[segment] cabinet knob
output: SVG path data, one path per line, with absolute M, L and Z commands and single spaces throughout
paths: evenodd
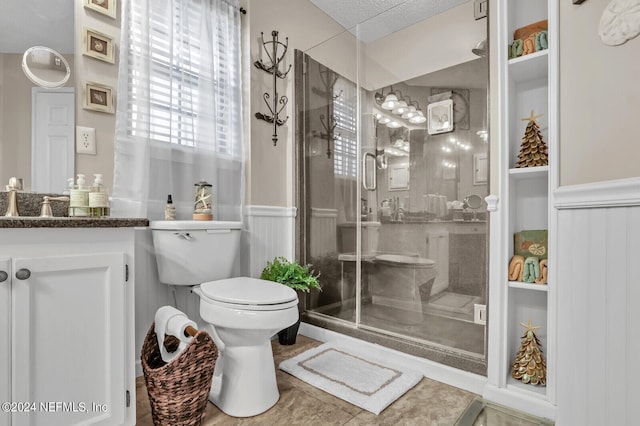
M 21 280 L 25 280 L 29 278 L 31 274 L 30 270 L 26 269 L 27 268 L 22 268 L 17 271 L 15 275 L 17 279 Z
M 7 280 L 8 279 L 8 275 L 6 271 L 0 271 L 0 282 L 3 282 Z

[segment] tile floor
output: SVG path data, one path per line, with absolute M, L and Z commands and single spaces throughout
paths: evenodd
M 227 416 L 209 402 L 203 426 L 218 425 L 348 425 L 352 426 L 371 425 L 408 425 L 453 426 L 469 406 L 477 399 L 478 395 L 425 378 L 412 389 L 388 407 L 377 416 L 348 403 L 277 369 L 277 376 L 280 398 L 276 405 L 263 414 L 249 418 L 236 418 Z M 296 344 L 291 346 L 280 346 L 276 339 L 273 344 L 274 358 L 276 364 L 322 343 L 299 334 Z M 150 406 L 143 377 L 138 377 L 137 382 L 137 426 L 153 426 Z M 537 423 L 522 422 L 520 418 L 513 417 L 513 421 L 507 419 L 498 423 L 489 423 L 474 421 L 464 424 L 473 425 L 532 425 Z

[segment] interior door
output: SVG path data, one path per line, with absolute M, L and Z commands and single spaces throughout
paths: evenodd
M 13 258 L 13 314 L 12 331 L 13 341 L 12 395 L 14 401 L 37 403 L 37 410 L 13 414 L 13 426 L 26 425 L 119 425 L 124 423 L 125 397 L 125 286 L 124 277 L 125 259 L 123 253 L 101 253 L 86 255 Z
M 75 141 L 74 135 L 75 119 L 75 100 L 73 88 L 48 89 L 34 87 L 32 94 L 32 163 L 31 190 L 46 193 L 61 193 L 67 186 L 67 179 L 74 177 Z

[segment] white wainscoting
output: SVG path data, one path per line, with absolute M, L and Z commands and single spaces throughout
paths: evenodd
M 152 238 L 151 229 L 136 229 L 135 306 L 136 375 L 142 375 L 140 356 L 143 341 L 153 321 L 158 308 L 167 305 L 176 306 L 180 310 L 201 326 L 202 321 L 199 315 L 199 298 L 190 291 L 190 287 L 175 287 L 175 300 L 174 298 L 173 287 L 160 283 L 158 275 Z M 293 260 L 294 254 L 295 208 L 263 206 L 248 206 L 245 210 L 240 258 L 239 275 L 258 277 L 267 261 L 277 256 L 283 256 Z
M 315 208 L 311 208 L 310 229 L 310 254 L 312 258 L 316 258 L 328 255 L 337 252 L 337 209 Z
M 640 388 L 634 379 L 640 352 L 640 177 L 599 183 L 562 187 L 555 192 L 555 205 L 559 210 L 558 226 L 557 355 L 557 425 L 637 425 L 637 407 L 640 400 Z
M 295 254 L 295 227 L 296 207 L 259 206 L 245 206 L 242 251 L 242 270 L 244 275 L 258 278 L 267 262 L 277 256 L 282 256 L 293 261 Z

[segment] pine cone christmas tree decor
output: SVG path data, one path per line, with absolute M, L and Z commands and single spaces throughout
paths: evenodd
M 531 325 L 531 319 L 528 324 L 520 323 L 520 325 L 524 327 L 526 331 L 522 338 L 520 349 L 512 365 L 512 378 L 519 380 L 526 384 L 539 385 L 546 385 L 546 362 L 542 354 L 541 344 L 534 331 L 540 328 L 539 326 L 535 327 Z
M 536 118 L 542 116 L 542 114 L 535 116 L 533 109 L 530 116 L 522 119 L 524 121 L 528 121 L 524 136 L 520 147 L 520 151 L 518 155 L 518 160 L 516 164 L 516 168 L 543 166 L 548 165 L 548 154 L 547 147 L 542 137 Z

